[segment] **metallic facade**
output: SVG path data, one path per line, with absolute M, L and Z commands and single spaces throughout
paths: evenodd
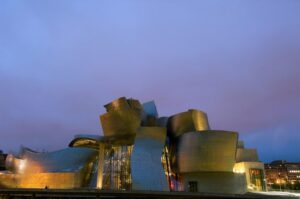
M 197 172 L 204 171 L 211 172 L 215 171 L 224 172 L 232 172 L 233 167 L 235 163 L 236 145 L 238 137 L 238 134 L 234 132 L 216 131 L 205 131 L 201 132 L 192 132 L 186 133 L 182 135 L 178 138 L 176 158 L 177 158 L 176 162 L 178 166 L 178 173 Z
M 49 153 L 39 153 L 23 147 L 17 157 L 11 154 L 6 158 L 6 166 L 7 170 L 6 175 L 0 175 L 0 186 L 11 188 L 43 188 L 47 187 L 52 188 L 68 188 L 85 187 L 89 186 L 92 177 L 94 164 L 98 154 L 97 150 L 75 147 L 77 148 L 69 148 Z
M 17 173 L 32 173 L 55 172 L 77 172 L 85 168 L 89 162 L 93 162 L 98 152 L 95 150 L 84 148 L 68 148 L 61 150 L 49 153 L 40 153 L 34 152 L 26 148 L 23 148 L 18 158 L 14 157 L 11 154 L 6 160 L 7 168 L 11 168 L 11 170 Z
M 144 190 L 161 191 L 165 191 L 169 190 L 166 176 L 162 166 L 161 159 L 162 154 L 164 149 L 166 137 L 166 128 L 162 127 L 140 127 L 137 131 L 136 139 L 131 158 L 132 178 L 133 183 L 132 188 L 134 190 Z
M 262 191 L 266 190 L 265 172 L 263 163 L 259 161 L 256 149 L 253 149 L 245 148 L 243 141 L 239 141 L 237 150 L 236 155 L 236 162 L 234 166 L 233 171 L 234 173 L 241 174 L 245 175 L 246 178 L 247 190 L 252 191 Z
M 89 148 L 98 149 L 99 145 L 99 141 L 100 141 L 102 137 L 101 136 L 89 135 L 76 135 L 74 139 L 69 143 L 69 147 L 78 147 Z
M 123 97 L 116 100 L 104 106 L 106 107 L 107 113 L 101 115 L 100 118 L 101 124 L 103 131 L 104 136 L 120 136 L 129 135 L 127 134 L 135 135 L 135 133 L 136 129 L 140 126 L 141 122 L 141 110 L 142 106 L 141 105 L 137 100 L 127 100 L 127 99 Z
M 110 190 L 188 191 L 228 193 L 243 193 L 249 190 L 264 190 L 264 181 L 260 181 L 264 176 L 256 151 L 252 149 L 246 149 L 238 139 L 238 133 L 229 131 L 221 131 L 211 130 L 206 113 L 199 110 L 192 109 L 169 117 L 159 117 L 154 101 L 141 104 L 138 100 L 121 97 L 105 105 L 106 112 L 99 116 L 104 136 L 92 135 L 77 135 L 70 143 L 68 148 L 50 153 L 38 153 L 25 148 L 17 155 L 8 155 L 6 163 L 7 170 L 0 173 L 0 187 L 41 188 L 72 188 L 87 187 Z
M 186 112 L 184 112 L 171 116 L 168 121 L 168 130 L 171 134 L 171 135 L 175 137 L 187 132 L 200 131 L 204 130 L 208 130 L 210 129 L 207 116 L 204 112 L 197 110 L 191 109 Z

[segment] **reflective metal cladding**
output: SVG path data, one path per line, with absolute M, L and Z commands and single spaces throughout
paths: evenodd
M 226 172 L 232 172 L 235 162 L 236 146 L 238 138 L 238 134 L 234 132 L 218 131 L 213 131 L 209 131 L 193 132 L 186 133 L 182 135 L 178 138 L 177 148 L 177 155 L 176 153 L 178 168 L 178 172 L 182 173 L 193 172 L 215 171 Z
M 121 97 L 105 105 L 106 113 L 100 114 L 100 121 L 104 135 L 78 135 L 70 142 L 69 147 L 57 151 L 39 153 L 23 147 L 18 155 L 8 154 L 6 161 L 6 171 L 0 171 L 0 187 L 11 188 L 81 188 L 86 187 L 107 190 L 184 191 L 197 192 L 226 193 L 243 193 L 248 190 L 255 191 L 260 191 L 265 189 L 263 164 L 259 160 L 256 150 L 245 148 L 243 142 L 239 141 L 237 132 L 227 131 L 211 130 L 206 113 L 199 110 L 191 109 L 168 117 L 159 117 L 154 100 L 142 104 L 136 99 Z
M 5 174 L 0 175 L 0 187 L 11 188 L 46 188 L 44 187 L 53 188 L 79 188 L 88 186 L 91 180 L 94 171 L 93 169 L 96 162 L 97 154 L 98 154 L 97 150 L 86 148 L 81 148 L 78 147 L 74 148 L 68 148 L 53 152 L 39 153 L 23 147 L 17 157 L 11 154 L 10 154 L 6 160 L 6 168 L 8 169 Z
M 89 135 L 76 135 L 74 139 L 70 142 L 69 147 L 80 147 L 91 148 L 98 149 L 99 147 L 99 143 L 101 139 L 101 136 Z
M 161 191 L 165 191 L 169 190 L 166 176 L 162 166 L 161 160 L 161 156 L 163 152 L 166 138 L 166 128 L 160 127 L 140 127 L 137 131 L 136 139 L 131 158 L 132 178 L 133 183 L 132 188 L 134 190 L 144 190 Z
M 140 126 L 141 122 L 141 107 L 140 103 L 136 100 L 129 99 L 129 100 L 123 97 L 116 100 L 106 105 L 105 104 L 106 109 L 108 112 L 100 116 L 101 125 L 102 127 L 104 136 L 116 136 L 133 134 L 134 135 L 137 128 Z
M 169 118 L 168 125 L 168 131 L 170 132 L 171 136 L 175 137 L 187 132 L 200 131 L 204 130 L 208 130 L 210 129 L 207 116 L 204 112 L 197 110 L 191 109 L 186 112 L 184 112 L 174 115 Z
M 79 171 L 85 167 L 88 163 L 93 162 L 97 155 L 97 151 L 92 149 L 84 148 L 79 148 L 67 148 L 59 151 L 43 153 L 35 152 L 27 148 L 23 148 L 20 153 L 18 159 L 12 155 L 6 160 L 6 164 L 8 168 L 17 173 L 30 173 L 53 172 L 75 172 Z

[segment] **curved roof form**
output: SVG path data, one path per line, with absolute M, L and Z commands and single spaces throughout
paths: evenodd
M 197 131 L 210 130 L 210 127 L 208 122 L 208 118 L 206 113 L 199 110 L 192 109 L 188 110 L 188 111 L 176 114 L 170 117 L 168 121 L 168 130 L 170 134 L 174 137 L 182 135 L 183 133 Z
M 87 138 L 96 140 L 100 140 L 103 136 L 91 134 L 78 134 L 74 136 L 74 140 L 76 138 Z
M 77 147 L 71 147 L 73 148 L 68 148 L 52 152 L 43 153 L 35 152 L 29 149 L 25 148 L 21 150 L 20 158 L 17 158 L 12 155 L 7 158 L 6 165 L 11 170 L 17 173 L 26 173 L 59 172 L 77 172 L 84 168 L 85 166 L 94 161 L 98 154 L 97 150 L 87 148 Z
M 102 136 L 94 135 L 75 135 L 74 139 L 69 143 L 69 147 L 81 147 L 97 149 L 99 148 L 99 142 L 102 138 Z

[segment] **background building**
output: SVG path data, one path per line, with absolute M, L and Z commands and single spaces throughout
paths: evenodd
M 268 187 L 270 189 L 293 189 L 300 190 L 300 163 L 293 162 L 289 162 L 282 160 L 277 160 L 265 165 L 266 178 Z

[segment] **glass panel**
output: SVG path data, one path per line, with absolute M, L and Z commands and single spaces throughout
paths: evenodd
M 260 191 L 265 190 L 264 184 L 263 181 L 263 171 L 260 169 L 249 169 L 250 181 L 250 183 L 254 185 L 257 191 Z
M 169 186 L 170 191 L 184 191 L 184 184 L 181 182 L 183 181 L 180 176 L 176 172 L 172 172 L 171 164 L 170 161 L 171 157 L 169 149 L 166 145 L 164 148 L 164 150 L 161 159 L 161 160 L 165 173 Z
M 131 155 L 133 146 L 119 146 L 107 145 L 105 146 L 104 155 L 104 160 L 103 183 L 103 189 L 108 190 L 131 190 L 131 184 L 132 186 L 131 177 L 130 159 Z

